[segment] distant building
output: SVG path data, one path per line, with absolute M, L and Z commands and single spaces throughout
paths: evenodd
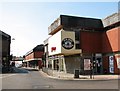
M 11 40 L 11 36 L 7 34 L 0 30 L 0 64 L 2 64 L 3 68 L 3 72 L 4 70 L 4 67 L 9 68 L 10 64 L 10 48 Z M 7 68 L 5 71 L 7 72 L 8 70 Z
M 17 67 L 21 67 L 22 63 L 24 59 L 23 57 L 19 56 L 20 57 L 13 56 L 12 58 L 12 62 L 11 60 L 10 64 L 15 63 L 16 68 Z
M 112 18 L 108 19 L 103 19 L 105 20 L 91 18 L 79 17 L 63 15 L 60 15 L 60 17 L 52 23 L 48 29 L 48 34 L 52 36 L 50 37 L 44 41 L 45 48 L 46 64 L 46 69 L 49 71 L 46 71 L 52 75 L 56 72 L 73 73 L 74 73 L 75 70 L 78 69 L 80 70 L 80 74 L 89 74 L 91 69 L 90 64 L 93 64 L 91 65 L 94 69 L 94 74 L 98 74 L 111 73 L 111 70 L 109 64 L 110 64 L 109 61 L 108 55 L 110 58 L 112 54 L 113 58 L 114 58 L 114 69 L 113 67 L 114 72 L 112 73 L 118 73 L 117 63 L 116 65 L 117 60 L 115 59 L 119 58 L 120 54 L 120 45 L 118 42 L 120 35 L 119 29 L 120 23 L 117 19 L 112 22 Z M 118 17 L 117 13 L 112 16 Z M 105 22 L 109 22 L 109 24 L 107 23 Z M 51 72 L 52 71 L 53 71 L 55 72 Z
M 28 67 L 39 68 L 40 67 L 41 69 L 42 65 L 42 59 L 44 52 L 44 45 L 38 45 L 30 51 L 25 54 L 24 57 L 24 61 L 23 59 L 24 66 Z

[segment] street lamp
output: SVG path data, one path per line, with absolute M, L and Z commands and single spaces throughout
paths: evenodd
M 13 42 L 15 39 L 16 38 L 12 38 Z

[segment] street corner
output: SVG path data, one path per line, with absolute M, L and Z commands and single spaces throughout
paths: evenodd
M 40 74 L 44 77 L 49 77 L 49 75 L 41 70 L 39 70 Z
M 41 70 L 39 71 L 40 73 L 43 77 L 47 77 L 52 79 L 65 80 L 82 80 L 95 81 L 104 81 L 113 80 L 117 80 L 118 79 L 118 75 L 96 75 L 91 77 L 88 75 L 84 75 L 86 76 L 82 75 L 81 75 L 77 78 L 74 77 L 74 75 L 67 75 L 69 74 L 63 75 L 53 75 L 55 76 L 51 75 L 50 75 Z

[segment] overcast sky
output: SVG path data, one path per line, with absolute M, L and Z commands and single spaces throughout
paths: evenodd
M 12 40 L 11 43 L 11 54 L 13 54 L 15 56 L 22 56 L 29 51 L 39 44 L 43 44 L 43 42 L 48 36 L 48 28 L 53 21 L 57 19 L 61 14 L 66 15 L 78 16 L 82 17 L 99 18 L 101 19 L 118 11 L 118 3 L 116 2 L 75 2 L 2 2 L 0 5 L 0 29 L 10 35 L 11 35 L 11 38 L 15 38 L 15 40 Z

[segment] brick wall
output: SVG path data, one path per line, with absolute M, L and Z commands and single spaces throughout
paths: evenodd
M 108 74 L 109 72 L 109 57 L 107 56 L 103 56 L 103 70 L 105 71 L 106 70 Z
M 25 59 L 26 60 L 32 59 L 35 58 L 42 58 L 43 52 L 38 52 L 40 51 L 37 52 L 33 52 L 26 56 Z
M 103 33 L 102 38 L 103 42 L 102 40 L 102 49 L 103 53 L 113 52 L 120 51 L 120 47 L 118 45 L 118 37 L 120 40 L 120 36 L 117 35 L 120 34 L 119 30 L 120 31 L 118 28 L 114 28 L 108 31 Z M 119 42 L 119 44 L 120 44 L 120 43 Z
M 118 48 L 120 52 L 120 27 L 118 27 L 118 41 L 119 39 L 118 44 Z
M 34 58 L 42 58 L 43 52 L 34 52 Z
M 101 47 L 102 43 L 102 32 L 90 32 L 86 31 L 85 33 L 85 31 L 81 31 L 80 34 L 80 45 L 83 52 L 84 53 L 94 53 L 98 52 L 99 53 L 100 52 L 101 54 L 102 50 L 102 45 Z
M 34 58 L 34 53 L 33 52 L 29 54 L 30 55 L 25 56 L 25 60 L 28 60 Z

